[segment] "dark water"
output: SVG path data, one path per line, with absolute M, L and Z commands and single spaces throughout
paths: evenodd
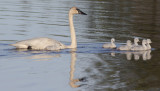
M 75 91 L 79 90 L 90 91 L 156 91 L 160 91 L 160 61 L 159 63 L 160 42 L 159 38 L 160 32 L 160 0 L 134 0 L 130 1 L 126 0 L 1 0 L 0 3 L 0 71 L 0 90 L 7 91 L 13 90 L 18 91 Z M 70 44 L 70 36 L 68 20 L 68 11 L 72 6 L 76 6 L 89 15 L 85 16 L 77 15 L 74 16 L 74 23 L 77 37 L 78 47 L 77 49 L 67 49 L 59 51 L 41 51 L 19 50 L 15 50 L 13 46 L 8 45 L 18 41 L 36 37 L 47 37 L 55 39 L 66 44 Z M 136 36 L 141 40 L 150 38 L 152 41 L 152 51 L 146 51 L 137 52 L 127 51 L 120 51 L 113 49 L 103 49 L 102 46 L 105 42 L 109 42 L 111 38 L 115 38 L 117 46 L 123 45 L 128 39 L 133 41 Z

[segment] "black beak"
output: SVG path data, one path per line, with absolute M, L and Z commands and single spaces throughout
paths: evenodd
M 77 9 L 78 13 L 78 14 L 87 15 L 87 14 L 83 12 L 79 9 Z

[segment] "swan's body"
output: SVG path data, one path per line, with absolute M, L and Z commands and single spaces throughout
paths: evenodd
M 117 49 L 122 50 L 131 50 L 132 44 L 130 40 L 127 40 L 127 44 L 123 46 L 121 46 Z
M 103 48 L 116 48 L 116 46 L 114 42 L 115 42 L 115 39 L 113 37 L 111 40 L 111 43 L 107 43 L 103 45 Z
M 26 40 L 15 43 L 17 44 L 12 44 L 12 46 L 14 46 L 19 49 L 21 48 L 30 49 L 41 50 L 45 49 L 46 50 L 50 50 L 52 46 L 54 49 L 54 50 L 58 50 L 67 48 L 67 46 L 66 46 L 60 42 L 57 41 L 53 39 L 47 38 L 34 38 L 32 39 Z
M 150 39 L 147 39 L 147 44 L 146 45 L 148 50 L 152 49 L 151 48 L 150 42 L 151 43 L 152 43 Z
M 57 41 L 53 39 L 47 38 L 42 38 L 44 37 L 40 38 L 35 38 L 31 39 L 18 42 L 14 44 L 11 44 L 11 45 L 16 47 L 17 48 L 31 49 L 36 50 L 58 50 L 68 48 L 76 48 L 77 46 L 77 44 L 75 32 L 73 22 L 73 15 L 76 14 L 81 14 L 86 15 L 86 14 L 77 8 L 76 7 L 72 7 L 69 12 L 69 22 L 70 26 L 71 38 L 71 45 L 67 46 L 58 41 Z
M 142 45 L 135 46 L 131 48 L 131 50 L 136 51 L 148 50 L 147 49 L 146 45 L 147 41 L 145 40 L 143 40 L 142 43 Z
M 138 38 L 134 38 L 134 45 L 133 43 L 132 47 L 138 46 L 139 39 Z

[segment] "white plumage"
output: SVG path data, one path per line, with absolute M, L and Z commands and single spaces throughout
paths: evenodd
M 127 40 L 127 44 L 119 47 L 118 49 L 121 50 L 131 50 L 132 44 L 130 40 Z
M 143 40 L 142 43 L 142 45 L 135 46 L 131 48 L 131 50 L 136 51 L 148 50 L 147 49 L 146 45 L 147 41 L 145 40 Z
M 150 42 L 151 43 L 152 43 L 150 39 L 147 39 L 147 44 L 146 45 L 148 50 L 152 49 L 151 48 Z
M 76 7 L 72 7 L 69 12 L 69 22 L 70 26 L 71 38 L 71 45 L 67 46 L 58 41 L 54 40 L 55 39 L 46 38 L 40 37 L 42 38 L 35 38 L 27 40 L 25 40 L 18 42 L 14 44 L 11 44 L 11 45 L 16 47 L 17 48 L 29 49 L 36 50 L 58 50 L 68 48 L 76 48 L 77 46 L 77 44 L 75 32 L 73 24 L 73 15 L 75 14 L 79 14 L 88 15 L 86 14 Z
M 113 37 L 111 40 L 111 43 L 107 43 L 103 45 L 103 48 L 116 48 L 116 46 L 114 42 L 115 42 L 115 39 Z
M 138 46 L 139 38 L 134 38 L 134 45 L 133 43 L 132 47 Z
M 67 47 L 65 45 L 60 42 L 57 41 L 53 39 L 47 38 L 34 38 L 32 39 L 26 40 L 15 43 L 16 44 L 12 44 L 10 45 L 14 46 L 19 49 L 20 48 L 30 49 L 39 50 L 52 50 L 50 49 L 55 50 L 65 49 Z

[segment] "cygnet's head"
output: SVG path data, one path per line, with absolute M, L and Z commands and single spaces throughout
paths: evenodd
M 134 42 L 139 42 L 139 38 L 134 38 Z
M 149 39 L 147 39 L 147 42 L 148 44 L 151 43 L 153 42 Z
M 130 40 L 127 40 L 127 45 L 129 46 L 133 45 L 132 44 Z
M 115 42 L 115 39 L 113 38 L 112 37 L 111 42 Z
M 69 13 L 74 14 L 78 14 L 87 15 L 87 14 L 83 12 L 79 9 L 76 7 L 72 7 L 69 12 Z

